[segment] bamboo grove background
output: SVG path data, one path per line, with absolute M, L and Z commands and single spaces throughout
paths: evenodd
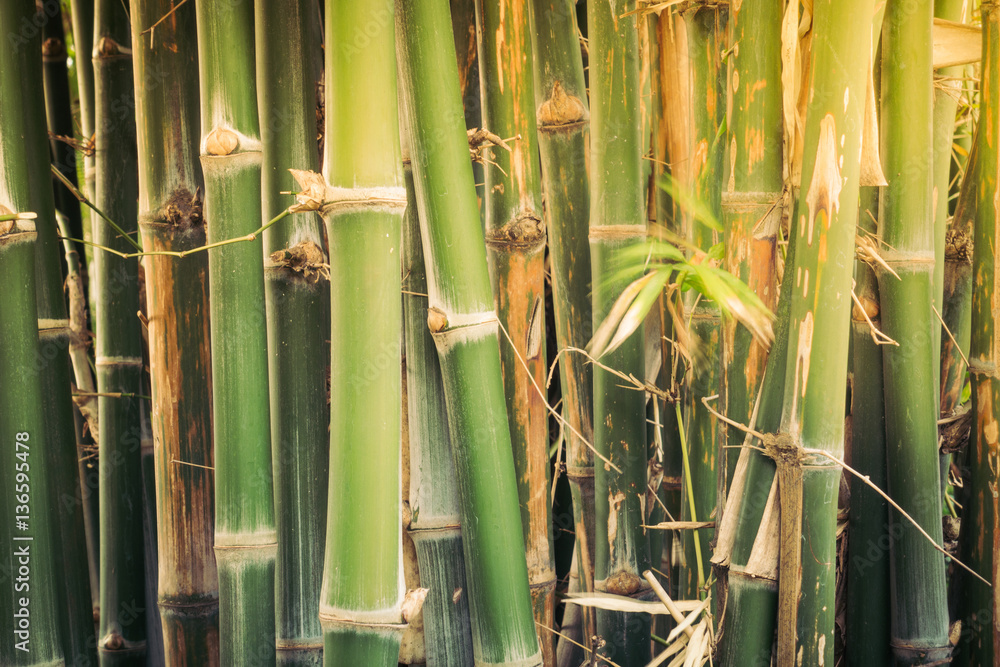
M 999 660 L 1000 416 L 997 231 L 1000 217 L 1000 5 L 990 0 L 112 0 L 3 0 L 0 4 L 0 557 L 0 665 L 347 665 L 512 666 L 993 665 Z

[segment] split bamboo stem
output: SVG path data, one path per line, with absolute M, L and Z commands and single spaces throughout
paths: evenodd
M 717 5 L 697 5 L 684 12 L 689 58 L 690 137 L 688 175 L 691 180 L 693 197 L 717 220 L 722 218 L 721 194 L 725 140 L 719 137 L 719 128 L 724 119 L 726 93 L 721 57 L 727 35 L 728 9 Z M 723 425 L 709 413 L 702 401 L 704 397 L 718 395 L 722 381 L 722 321 L 718 305 L 692 293 L 688 305 L 692 338 L 695 342 L 695 360 L 684 391 L 685 403 L 686 456 L 690 463 L 683 483 L 680 518 L 684 521 L 704 521 L 716 507 L 719 474 L 726 474 L 719 470 Z M 703 595 L 714 530 L 698 530 L 681 533 L 685 562 L 679 577 L 679 593 L 685 599 L 698 599 Z M 707 253 L 719 240 L 717 232 L 695 218 L 692 211 L 685 211 L 683 215 L 686 236 L 694 247 Z
M 783 212 L 782 94 L 781 89 L 781 31 L 782 2 L 778 0 L 746 0 L 729 11 L 730 42 L 732 50 L 728 85 L 731 101 L 728 124 L 730 129 L 724 160 L 728 176 L 721 197 L 726 239 L 725 268 L 748 285 L 769 309 L 774 310 L 777 302 L 777 235 Z M 747 328 L 733 321 L 723 323 L 723 395 L 728 417 L 741 423 L 749 423 L 767 360 L 767 347 L 754 339 Z M 738 457 L 738 449 L 722 449 L 720 470 L 726 469 L 726 490 L 731 482 Z M 724 426 L 723 445 L 739 445 L 746 435 L 731 426 Z M 724 495 L 719 504 L 724 507 Z

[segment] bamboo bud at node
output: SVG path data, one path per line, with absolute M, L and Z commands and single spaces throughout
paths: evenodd
M 448 321 L 446 314 L 439 309 L 432 307 L 428 308 L 428 316 L 427 320 L 429 330 L 433 333 L 438 333 L 442 331 L 447 327 Z
M 856 302 L 852 310 L 852 320 L 858 322 L 866 321 L 866 314 L 868 319 L 873 320 L 877 318 L 880 312 L 878 301 L 859 295 L 858 300 L 864 309 L 864 313 L 862 313 Z
M 401 611 L 404 622 L 409 623 L 419 615 L 422 610 L 423 605 L 429 591 L 429 588 L 418 588 L 407 591 L 404 597 L 401 607 Z
M 542 103 L 538 111 L 537 120 L 539 127 L 544 127 L 566 125 L 577 123 L 586 120 L 588 113 L 587 108 L 579 98 L 571 95 L 567 95 L 560 81 L 555 81 L 552 88 L 549 98 Z
M 208 135 L 205 140 L 205 151 L 208 155 L 219 156 L 228 155 L 235 151 L 239 144 L 239 139 L 234 131 L 224 128 L 214 128 Z

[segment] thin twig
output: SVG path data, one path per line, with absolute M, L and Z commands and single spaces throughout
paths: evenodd
M 94 211 L 102 218 L 120 235 L 125 238 L 127 242 L 142 253 L 142 246 L 128 235 L 116 222 L 111 219 L 78 190 L 54 165 L 50 165 L 50 170 L 70 191 L 80 202 L 85 204 Z M 92 243 L 97 247 L 103 247 Z
M 142 35 L 147 33 L 151 33 L 156 27 L 170 16 L 181 6 L 188 0 L 180 0 L 180 2 L 172 7 L 168 12 L 151 26 L 140 33 Z
M 182 461 L 176 459 L 172 459 L 171 463 L 186 465 L 205 469 L 214 471 L 215 469 L 214 467 L 208 466 Z
M 535 624 L 545 630 L 566 640 L 590 653 L 595 653 L 592 649 L 585 646 L 577 642 L 568 636 L 541 623 L 536 621 Z M 609 659 L 603 656 L 600 658 L 612 667 L 622 667 Z
M 950 330 L 950 329 L 943 319 L 937 308 L 932 303 L 932 309 L 939 320 L 948 336 L 957 349 L 967 368 L 969 367 L 969 361 L 959 344 Z
M 527 374 L 534 388 L 540 397 L 547 410 L 556 418 L 559 423 L 563 424 L 587 446 L 595 455 L 619 474 L 623 474 L 622 470 L 599 452 L 596 449 L 587 439 L 548 403 L 547 398 L 537 384 L 525 361 L 502 323 L 497 320 L 499 328 L 514 351 L 517 358 Z
M 871 338 L 876 345 L 894 345 L 898 347 L 899 343 L 885 334 L 876 327 L 866 311 L 859 298 L 852 287 L 851 293 L 852 299 L 860 312 L 869 326 Z

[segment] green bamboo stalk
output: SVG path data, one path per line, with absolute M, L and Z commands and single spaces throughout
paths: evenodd
M 452 26 L 458 67 L 459 79 L 464 111 L 466 129 L 480 128 L 483 126 L 483 108 L 482 104 L 476 30 L 476 0 L 450 0 Z M 479 162 L 473 162 L 474 180 L 481 213 L 485 225 L 485 178 L 484 165 Z
M 26 161 L 17 128 L 17 109 L 8 108 L 20 98 L 16 93 L 18 82 L 7 75 L 2 83 L 14 85 L 14 92 L 0 109 L 4 121 L 0 129 L 0 144 L 4 151 L 5 172 L 0 176 L 0 215 L 9 216 L 0 226 L 0 282 L 4 287 L 4 297 L 0 302 L 0 334 L 4 341 L 4 353 L 0 362 L 0 435 L 6 444 L 1 469 L 7 491 L 3 506 L 7 518 L 4 522 L 3 595 L 10 602 L 3 611 L 4 636 L 0 643 L 0 661 L 7 665 L 65 665 L 60 633 L 59 592 L 61 581 L 55 577 L 54 561 L 60 540 L 58 514 L 51 505 L 53 473 L 48 463 L 42 376 L 33 370 L 32 362 L 39 356 L 34 270 L 35 221 L 9 218 L 28 205 Z M 16 76 L 15 55 L 8 46 L 0 57 L 0 65 Z M 11 26 L 5 20 L 13 11 L 0 16 L 0 26 Z
M 943 298 L 946 242 L 946 235 L 948 224 L 951 169 L 956 123 L 956 116 L 961 88 L 960 78 L 964 75 L 964 65 L 935 70 L 933 113 L 933 188 L 935 259 L 934 282 L 934 302 L 939 312 L 943 312 L 944 304 Z M 956 22 L 965 22 L 964 0 L 934 0 L 934 17 Z M 943 344 L 942 331 L 935 331 L 939 346 Z
M 845 651 L 848 664 L 859 667 L 873 663 L 890 664 L 889 553 L 890 539 L 888 505 L 884 499 L 865 484 L 852 476 L 850 480 L 850 520 L 848 525 L 847 606 L 845 633 Z M 862 307 L 855 305 L 852 311 L 852 347 L 853 379 L 851 387 L 852 448 L 850 464 L 882 490 L 886 487 L 886 454 L 882 348 L 872 337 L 872 326 L 881 329 L 878 287 L 874 269 L 859 259 L 855 264 L 855 292 Z M 861 187 L 858 223 L 859 233 L 875 234 L 878 214 L 878 188 Z
M 795 277 L 783 285 L 792 292 L 782 429 L 796 445 L 842 459 L 844 451 L 844 423 L 850 326 L 853 261 L 838 259 L 854 256 L 864 118 L 874 45 L 871 30 L 857 30 L 856 22 L 845 21 L 846 12 L 872 26 L 876 2 L 863 0 L 848 3 L 828 1 L 814 4 L 812 54 L 815 75 L 811 78 L 803 150 L 802 185 L 790 234 L 796 237 Z M 778 649 L 778 663 L 786 664 L 793 659 L 804 665 L 833 664 L 836 567 L 837 496 L 842 473 L 840 466 L 823 456 L 798 453 L 801 457 L 791 470 L 779 463 L 778 477 L 782 511 Z M 792 552 L 800 562 L 801 582 L 795 580 L 798 573 L 784 561 Z M 790 628 L 788 608 L 797 606 L 797 626 Z M 796 525 L 796 505 L 801 501 L 801 525 Z
M 212 467 L 210 354 L 208 308 L 208 255 L 201 253 L 183 260 L 154 255 L 144 259 L 152 401 L 151 423 L 154 439 L 154 472 L 156 491 L 158 564 L 157 599 L 162 621 L 165 659 L 167 665 L 218 665 L 218 576 L 213 551 L 214 489 Z M 139 216 L 144 251 L 181 251 L 205 245 L 205 231 L 197 141 L 198 92 L 195 6 L 175 6 L 171 0 L 133 0 L 131 4 L 132 41 L 134 47 L 137 138 L 140 147 Z M 146 32 L 173 8 L 172 17 Z M 150 85 L 155 76 L 160 85 Z
M 268 389 L 263 261 L 260 240 L 222 246 L 209 251 L 209 265 L 214 459 L 215 463 L 215 552 L 219 578 L 220 610 L 220 659 L 222 666 L 275 663 L 275 586 L 276 532 L 274 515 Z M 201 110 L 201 163 L 206 186 L 205 211 L 208 243 L 246 235 L 259 227 L 262 214 L 260 194 L 262 151 L 258 133 L 258 118 L 252 42 L 253 18 L 251 3 L 235 4 L 200 0 L 196 2 Z
M 776 443 L 821 450 L 842 457 L 845 391 L 835 388 L 846 383 L 849 309 L 852 263 L 831 258 L 853 256 L 862 132 L 846 130 L 863 126 L 866 83 L 871 56 L 871 32 L 859 31 L 842 17 L 873 16 L 873 0 L 854 0 L 846 5 L 828 0 L 814 5 L 810 87 L 806 121 L 801 200 L 797 203 L 778 314 L 778 329 L 764 379 L 756 427 L 761 433 L 779 433 Z M 819 454 L 803 456 L 801 451 L 775 475 L 773 463 L 745 450 L 738 466 L 720 534 L 715 563 L 729 566 L 729 586 L 720 651 L 721 665 L 737 665 L 769 658 L 776 606 L 781 601 L 778 664 L 791 664 L 801 655 L 802 665 L 833 663 L 833 636 L 836 496 L 841 470 Z M 776 600 L 779 545 L 783 559 L 799 560 L 801 579 L 792 572 L 782 579 L 783 595 Z M 780 483 L 783 526 L 779 525 L 775 500 Z M 796 520 L 796 505 L 801 509 L 801 528 Z M 734 536 L 726 522 L 737 524 Z M 782 329 L 788 312 L 788 332 Z M 812 354 L 814 345 L 824 353 Z
M 427 278 L 409 147 L 403 139 L 403 163 L 407 194 L 407 206 L 403 228 L 403 308 L 410 471 L 408 505 L 410 519 L 408 533 L 415 546 L 422 586 L 430 590 L 423 606 L 424 641 L 428 666 L 463 667 L 474 662 L 468 596 L 462 592 L 455 598 L 455 592 L 466 589 L 465 567 L 463 561 L 457 485 L 453 471 L 452 450 L 440 364 L 432 335 L 427 327 Z
M 941 416 L 951 415 L 959 407 L 962 393 L 966 380 L 966 362 L 962 354 L 968 355 L 971 333 L 971 305 L 973 269 L 972 264 L 974 227 L 978 209 L 976 185 L 979 179 L 979 143 L 977 138 L 969 154 L 954 215 L 951 220 L 946 237 L 943 308 L 941 312 L 944 325 L 951 334 L 943 331 L 941 341 Z
M 41 4 L 41 10 L 47 19 L 42 27 L 43 81 L 46 104 L 46 115 L 49 131 L 53 135 L 74 138 L 74 131 L 61 0 L 45 0 Z M 57 181 L 54 185 L 58 212 L 66 217 L 69 230 L 73 238 L 83 238 L 83 230 L 80 203 L 66 187 Z M 52 137 L 49 142 L 54 164 L 58 170 L 76 186 L 77 180 L 75 149 L 68 143 Z M 76 243 L 76 247 L 81 259 L 81 272 L 86 275 L 86 264 L 82 244 Z
M 509 140 L 510 151 L 492 147 L 485 169 L 485 229 L 487 255 L 500 325 L 506 332 L 500 348 L 509 425 L 512 442 L 534 618 L 538 625 L 553 629 L 556 579 L 553 557 L 548 451 L 548 416 L 544 398 L 536 388 L 544 386 L 546 377 L 544 297 L 545 231 L 542 214 L 540 163 L 538 154 L 531 40 L 530 4 L 524 0 L 476 1 L 478 55 L 484 124 L 490 132 Z M 554 634 L 539 630 L 545 665 L 554 665 Z
M 729 10 L 729 22 L 732 50 L 728 86 L 732 98 L 728 139 L 724 160 L 729 175 L 722 193 L 722 208 L 726 242 L 725 268 L 750 286 L 767 307 L 774 310 L 777 300 L 777 234 L 782 215 L 783 163 L 782 136 L 782 88 L 772 83 L 781 81 L 781 19 L 783 7 L 779 0 L 747 0 Z M 747 328 L 733 321 L 723 323 L 723 396 L 727 415 L 739 423 L 749 423 L 767 359 L 767 349 L 754 339 Z M 720 454 L 721 468 L 726 470 L 726 489 L 731 482 L 738 456 L 738 450 L 723 448 Z M 739 445 L 745 435 L 733 426 L 723 426 L 722 445 Z M 720 498 L 720 507 L 724 507 L 725 495 Z
M 405 194 L 402 185 L 396 90 L 392 0 L 360 4 L 347 0 L 328 0 L 326 11 L 326 104 L 324 209 L 331 254 L 330 284 L 332 293 L 330 471 L 325 557 L 319 616 L 324 627 L 324 664 L 396 665 L 404 620 L 400 517 L 401 360 L 400 243 Z M 368 39 L 356 38 L 367 24 L 382 27 Z
M 933 117 L 931 50 L 932 4 L 919 4 L 916 9 L 900 0 L 890 0 L 887 6 L 882 45 L 882 159 L 889 185 L 881 193 L 879 234 L 886 247 L 882 255 L 898 277 L 884 269 L 877 271 L 884 333 L 900 344 L 883 351 L 888 472 L 888 493 L 940 544 L 942 539 L 939 459 L 937 441 L 939 351 L 934 342 L 940 327 L 930 307 L 934 293 L 935 248 L 932 197 Z M 949 652 L 944 557 L 910 524 L 893 511 L 890 528 L 900 534 L 891 547 L 892 611 L 892 642 L 894 659 L 900 664 L 923 664 L 948 658 Z
M 7 40 L 0 50 L 0 87 L 6 92 L 0 100 L 0 148 L 4 156 L 0 177 L 0 214 L 6 218 L 0 225 L 0 285 L 4 286 L 0 309 L 0 337 L 4 342 L 4 354 L 0 356 L 0 437 L 5 445 L 0 470 L 7 493 L 2 501 L 5 549 L 0 589 L 8 603 L 3 611 L 3 626 L 9 629 L 0 640 L 0 663 L 15 665 L 64 664 L 65 647 L 74 648 L 63 636 L 67 630 L 66 606 L 60 603 L 63 576 L 57 577 L 56 558 L 62 536 L 62 515 L 54 505 L 60 474 L 52 467 L 53 451 L 60 451 L 45 423 L 52 418 L 51 401 L 43 398 L 51 372 L 40 372 L 39 315 L 45 311 L 39 305 L 36 282 L 43 271 L 36 271 L 35 223 L 30 216 L 12 216 L 31 210 L 32 165 L 28 162 L 28 100 L 20 87 L 25 61 L 37 58 L 37 52 Z M 0 7 L 0 29 L 6 35 L 17 35 L 24 19 L 32 15 L 33 2 L 9 2 Z M 42 99 L 36 99 L 35 112 L 41 109 Z M 44 144 L 44 134 L 34 142 Z M 82 601 L 89 604 L 89 590 Z
M 996 372 L 1000 348 L 994 303 L 998 284 L 1000 259 L 996 245 L 996 228 L 1000 218 L 996 206 L 1000 191 L 1000 83 L 997 76 L 1000 59 L 1000 8 L 994 0 L 984 0 L 980 6 L 983 30 L 979 128 L 977 135 L 979 174 L 975 187 L 977 207 L 973 259 L 972 334 L 969 361 L 972 386 L 973 423 L 970 447 L 971 487 L 963 520 L 965 546 L 964 555 L 969 565 L 989 579 L 994 589 L 970 579 L 966 582 L 962 613 L 962 634 L 958 658 L 961 665 L 993 665 L 1000 655 L 1000 635 L 994 622 L 998 610 L 995 589 L 997 585 L 997 561 L 1000 556 L 997 527 L 1000 508 L 996 494 L 997 474 L 995 467 L 998 446 L 996 430 L 997 417 L 1000 413 L 1000 378 Z
M 413 0 L 397 3 L 396 22 L 403 103 L 411 129 L 412 165 L 428 274 L 429 311 L 427 320 L 439 353 L 452 441 L 463 445 L 452 450 L 458 486 L 475 661 L 482 664 L 530 667 L 541 664 L 541 652 L 533 624 L 509 428 L 505 413 L 497 326 L 469 155 L 448 7 L 442 0 Z
M 98 650 L 102 665 L 144 665 L 146 658 L 145 564 L 143 547 L 140 403 L 143 367 L 141 326 L 136 314 L 139 304 L 138 262 L 99 251 L 94 258 L 96 286 L 95 351 L 100 428 L 101 592 Z M 95 205 L 121 224 L 125 234 L 134 234 L 137 227 L 138 170 L 135 121 L 130 109 L 134 106 L 132 61 L 129 16 L 122 4 L 113 0 L 100 0 L 95 7 L 94 62 L 96 105 Z M 120 251 L 131 245 L 107 224 L 94 224 L 94 242 Z M 127 396 L 112 396 L 120 391 Z
M 572 0 L 533 0 L 534 28 L 532 32 L 534 60 L 534 92 L 542 173 L 545 226 L 548 234 L 556 340 L 558 349 L 586 347 L 592 330 L 589 243 L 587 234 L 590 197 L 586 158 L 589 124 L 589 111 L 574 6 Z M 571 488 L 576 536 L 577 570 L 582 591 L 593 591 L 594 543 L 595 526 L 593 453 L 586 444 L 593 441 L 592 406 L 592 371 L 582 354 L 563 354 L 559 365 L 564 417 L 573 429 L 566 429 L 566 476 Z M 585 613 L 590 634 L 594 626 L 593 613 L 578 605 L 570 605 L 565 610 Z
M 78 89 L 79 119 L 79 134 L 84 144 L 90 141 L 94 132 L 94 79 L 92 62 L 94 13 L 94 0 L 70 0 L 72 31 L 75 56 L 74 62 Z M 92 489 L 90 481 L 97 463 L 84 456 L 82 451 L 78 454 L 81 494 L 88 558 L 91 594 L 95 611 L 99 605 L 99 522 L 98 495 L 95 484 Z M 88 361 L 89 350 L 86 345 L 90 339 L 72 338 L 71 357 L 78 390 L 96 393 L 96 385 Z M 84 182 L 82 191 L 89 196 L 93 195 L 94 154 L 92 150 L 82 150 Z M 93 317 L 93 299 L 81 303 L 85 308 L 83 312 L 71 312 L 71 333 L 86 334 L 86 308 L 90 306 Z M 97 422 L 97 406 L 96 397 L 78 404 L 93 403 L 87 416 L 88 427 L 92 432 Z M 81 208 L 82 223 L 85 229 L 83 238 L 90 238 L 91 220 L 90 212 Z M 93 280 L 92 272 L 88 272 L 84 282 L 76 285 L 82 294 L 86 292 Z M 79 260 L 88 261 L 85 247 Z M 71 276 L 69 290 L 76 289 Z M 82 445 L 85 438 L 79 438 Z
M 589 231 L 593 280 L 592 314 L 595 330 L 633 276 L 622 276 L 619 255 L 643 241 L 646 235 L 644 190 L 642 184 L 639 94 L 639 59 L 636 14 L 621 18 L 635 3 L 588 0 L 589 47 L 595 55 L 590 73 L 591 113 L 591 202 Z M 623 386 L 619 378 L 600 368 L 594 369 L 594 447 L 615 466 L 595 465 L 596 546 L 595 553 L 595 591 L 640 597 L 648 592 L 648 585 L 640 574 L 649 568 L 648 543 L 643 529 L 647 458 L 645 443 L 645 395 Z M 597 610 L 597 633 L 607 642 L 601 654 L 625 667 L 650 661 L 649 616 Z M 639 331 L 601 361 L 605 365 L 636 377 L 645 377 L 643 338 Z
M 278 663 L 292 665 L 321 664 L 323 651 L 319 610 L 326 514 L 329 452 L 329 411 L 326 388 L 330 330 L 330 299 L 321 221 L 313 212 L 302 212 L 264 232 L 266 297 L 267 301 L 271 421 L 278 547 L 276 566 L 276 610 Z M 297 189 L 288 168 L 318 170 L 319 158 L 316 141 L 315 88 L 321 74 L 313 55 L 320 50 L 319 34 L 311 29 L 318 16 L 316 0 L 301 0 L 294 2 L 256 2 L 256 56 L 263 153 L 263 221 L 270 220 L 294 201 L 287 193 Z
M 67 546 L 55 553 L 55 572 L 60 575 L 57 601 L 63 652 L 73 660 L 96 661 L 91 592 L 88 587 L 86 543 L 83 520 L 76 491 L 79 487 L 74 417 L 71 395 L 71 378 L 67 350 L 71 345 L 60 259 L 62 249 L 57 238 L 57 218 L 53 199 L 43 91 L 38 82 L 42 80 L 41 33 L 35 28 L 41 17 L 34 2 L 17 2 L 9 10 L 8 48 L 15 49 L 20 59 L 14 68 L 19 74 L 20 92 L 9 97 L 21 100 L 15 107 L 21 114 L 22 136 L 26 146 L 29 210 L 38 214 L 37 238 L 35 244 L 35 280 L 41 351 L 33 367 L 42 374 L 46 413 L 44 438 L 48 444 L 45 450 L 52 476 L 53 503 L 59 514 L 59 531 Z
M 690 136 L 688 175 L 693 185 L 692 194 L 718 221 L 722 216 L 721 202 L 723 163 L 725 141 L 717 139 L 725 105 L 725 80 L 721 67 L 721 55 L 726 37 L 728 10 L 718 5 L 708 6 L 696 5 L 684 12 L 689 54 Z M 688 302 L 692 338 L 695 342 L 695 361 L 686 387 L 684 424 L 690 472 L 682 486 L 681 521 L 705 521 L 716 505 L 718 484 L 721 436 L 720 422 L 707 410 L 701 399 L 720 394 L 721 370 L 722 321 L 718 305 L 692 295 Z M 680 594 L 687 599 L 698 599 L 705 585 L 712 530 L 683 531 L 684 563 L 679 577 Z M 717 233 L 686 211 L 682 217 L 686 235 L 695 247 L 707 252 L 719 240 Z

